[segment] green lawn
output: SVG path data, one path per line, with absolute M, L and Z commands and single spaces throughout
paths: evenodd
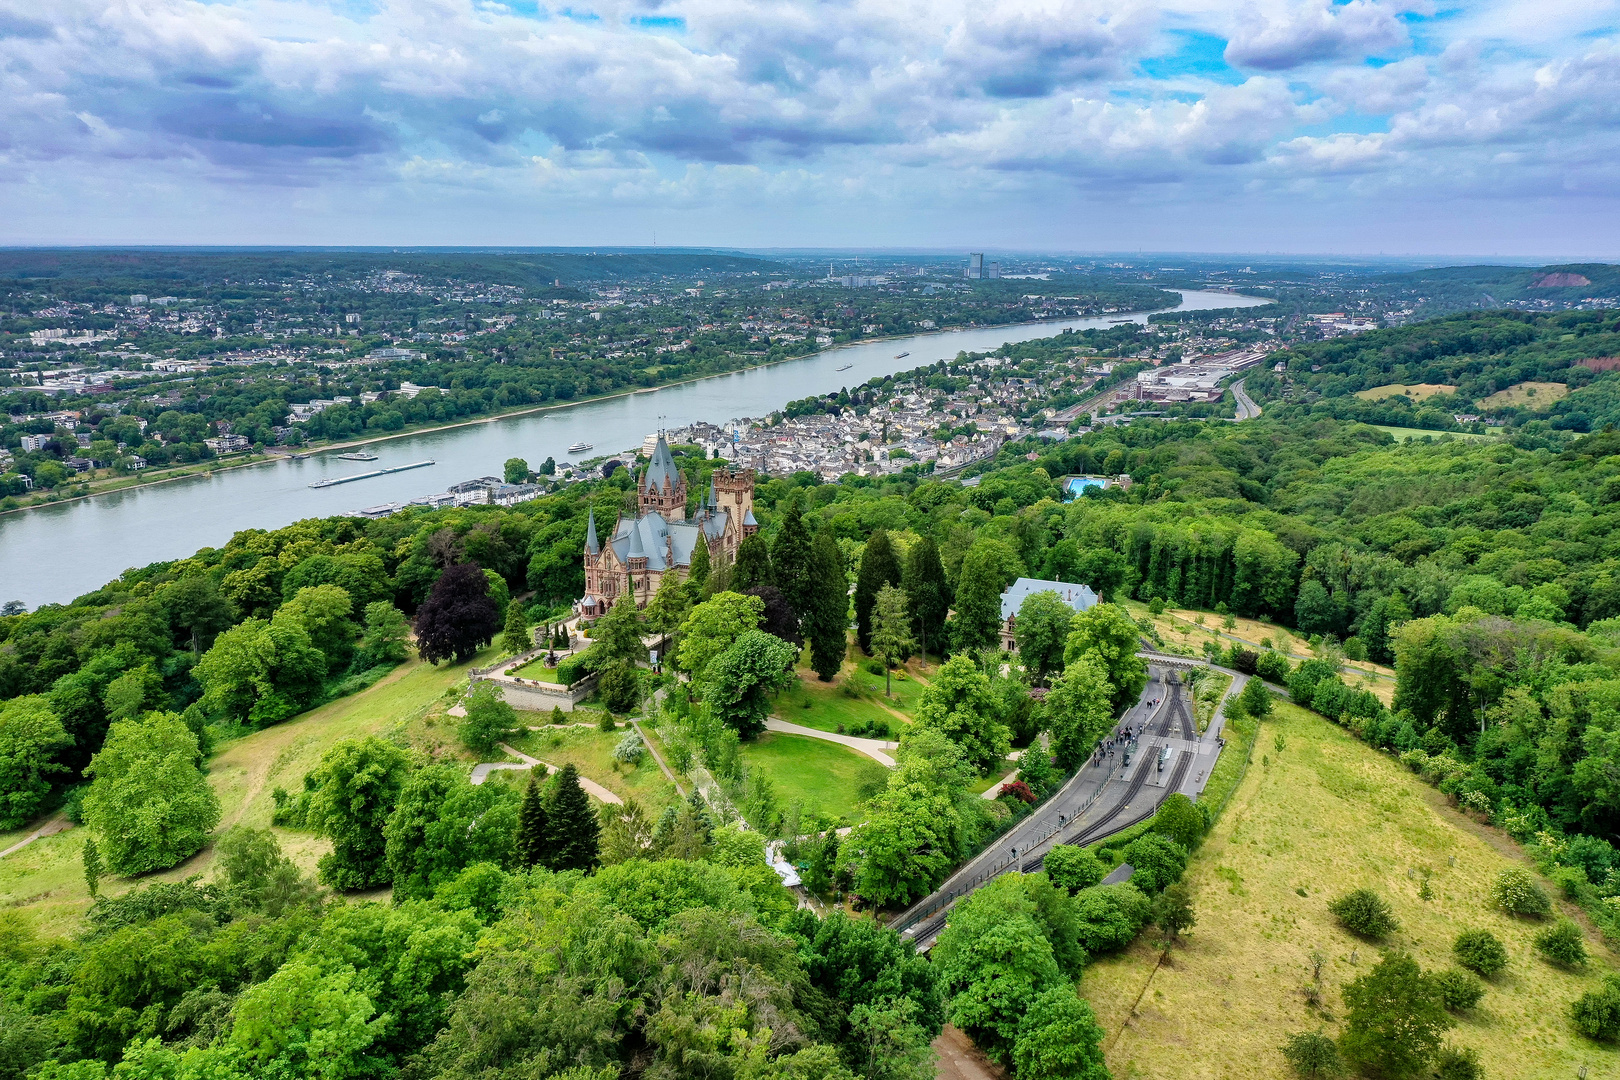
M 875 761 L 838 744 L 808 737 L 768 733 L 742 746 L 742 755 L 749 769 L 761 771 L 772 780 L 778 800 L 784 808 L 798 804 L 807 812 L 816 810 L 851 824 L 861 820 L 858 805 L 885 785 L 888 771 Z
M 1458 432 L 1444 432 L 1404 427 L 1381 425 L 1368 425 L 1390 434 L 1399 442 L 1420 439 L 1425 436 L 1430 436 L 1437 441 L 1443 436 L 1449 436 L 1461 440 L 1482 441 L 1498 438 L 1493 435 Z
M 895 678 L 892 683 L 892 697 L 884 697 L 884 677 L 861 670 L 852 677 L 848 665 L 842 679 L 851 679 L 859 695 L 851 698 L 840 682 L 822 683 L 812 674 L 801 670 L 801 677 L 797 683 L 776 697 L 772 714 L 789 722 L 829 732 L 848 731 L 854 726 L 874 720 L 886 721 L 896 736 L 904 728 L 924 688 L 910 672 L 904 679 Z
M 992 787 L 1000 784 L 1003 777 L 1019 766 L 1015 759 L 1007 758 L 997 764 L 990 774 L 981 777 L 968 789 L 971 793 L 981 795 Z
M 378 734 L 396 738 L 429 754 L 455 756 L 461 754 L 453 720 L 442 715 L 451 702 L 446 693 L 464 680 L 469 666 L 434 666 L 414 660 L 401 665 L 373 686 L 277 725 L 224 743 L 208 762 L 209 779 L 221 801 L 221 830 L 238 823 L 259 827 L 270 825 L 273 788 L 300 789 L 303 777 L 332 745 L 347 738 Z M 85 830 L 75 829 L 40 840 L 0 861 L 0 905 L 27 908 L 40 932 L 71 932 L 90 899 L 82 874 L 81 853 Z M 311 833 L 275 830 L 285 852 L 307 871 L 330 846 Z M 214 856 L 211 846 L 175 868 L 140 880 L 176 881 L 209 870 Z M 102 880 L 102 893 L 117 896 L 138 883 L 114 877 Z M 495 653 L 488 649 L 470 663 L 487 664 Z
M 512 677 L 554 683 L 559 683 L 556 666 L 547 667 L 544 662 L 544 658 L 539 658 L 521 667 L 508 672 Z
M 612 751 L 629 728 L 621 724 L 618 730 L 611 732 L 579 727 L 545 729 L 527 733 L 512 741 L 511 745 L 532 756 L 559 767 L 570 762 L 585 776 L 625 799 L 634 799 L 655 818 L 667 806 L 679 800 L 679 796 L 649 752 L 633 767 L 614 761 Z M 527 784 L 527 773 L 513 771 L 493 774 L 508 782 Z

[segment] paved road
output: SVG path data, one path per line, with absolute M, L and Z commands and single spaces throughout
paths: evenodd
M 1115 756 L 1085 766 L 1033 814 L 948 878 L 939 889 L 901 914 L 892 924 L 919 949 L 928 949 L 943 926 L 950 906 L 961 897 L 1009 870 L 1038 871 L 1045 853 L 1058 843 L 1090 844 L 1148 818 L 1167 796 L 1179 790 L 1194 796 L 1206 782 L 1220 748 L 1215 733 L 1199 739 L 1191 703 L 1179 676 L 1169 666 L 1150 662 L 1149 681 L 1138 703 L 1123 716 L 1115 730 L 1136 732 L 1127 768 L 1123 743 L 1116 739 Z
M 1259 417 L 1263 411 L 1246 393 L 1244 387 L 1245 380 L 1239 380 L 1231 385 L 1237 409 L 1236 420 L 1242 421 Z

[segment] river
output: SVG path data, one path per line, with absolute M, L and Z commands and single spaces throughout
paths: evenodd
M 561 461 L 638 447 L 648 431 L 766 414 L 792 400 L 861 384 L 872 378 L 955 357 L 959 351 L 991 351 L 1006 343 L 1054 336 L 1068 328 L 1104 327 L 1127 316 L 1111 316 L 933 333 L 841 347 L 796 360 L 662 388 L 442 430 L 403 436 L 369 446 L 380 457 L 374 464 L 339 460 L 335 452 L 203 475 L 0 516 L 0 601 L 18 599 L 31 606 L 66 601 L 95 589 L 131 567 L 188 556 L 200 547 L 221 545 L 236 531 L 252 528 L 274 529 L 304 518 L 329 516 L 390 502 L 404 502 L 470 478 L 500 474 L 507 458 L 522 457 L 535 468 L 549 456 Z M 1184 291 L 1178 310 L 1257 306 L 1270 301 L 1225 293 Z M 314 481 L 416 462 L 432 458 L 437 465 L 321 489 L 308 487 Z M 582 441 L 596 446 L 586 455 L 570 455 L 565 448 Z M 1128 317 L 1146 323 L 1146 313 Z

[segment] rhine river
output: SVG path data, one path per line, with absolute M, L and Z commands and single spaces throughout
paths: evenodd
M 399 437 L 367 446 L 380 460 L 370 463 L 338 460 L 336 451 L 173 481 L 0 516 L 0 601 L 19 599 L 29 606 L 68 601 L 113 580 L 126 569 L 188 556 L 199 548 L 221 546 L 235 531 L 252 528 L 274 529 L 300 519 L 342 514 L 364 507 L 409 500 L 479 476 L 501 474 L 506 459 L 521 456 L 535 468 L 549 456 L 561 462 L 639 447 L 647 432 L 705 421 L 722 424 L 733 418 L 763 416 L 792 400 L 862 384 L 870 379 L 955 357 L 959 351 L 991 351 L 1007 343 L 1053 336 L 1069 328 L 1104 327 L 1127 316 L 1113 315 L 934 333 L 835 348 L 805 358 L 641 392 L 454 428 Z M 1257 306 L 1271 301 L 1228 293 L 1184 291 L 1176 311 Z M 321 489 L 310 489 L 313 481 L 425 460 L 434 459 L 434 466 Z M 578 442 L 595 444 L 588 453 L 570 455 L 566 448 Z M 1133 314 L 1131 320 L 1146 323 L 1147 314 Z

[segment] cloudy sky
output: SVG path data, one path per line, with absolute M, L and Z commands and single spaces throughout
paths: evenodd
M 0 243 L 631 244 L 1112 250 L 1334 252 L 1620 258 L 1620 0 L 1482 0 L 1464 3 L 1302 0 L 833 0 L 582 0 L 562 7 L 530 0 L 0 0 Z

